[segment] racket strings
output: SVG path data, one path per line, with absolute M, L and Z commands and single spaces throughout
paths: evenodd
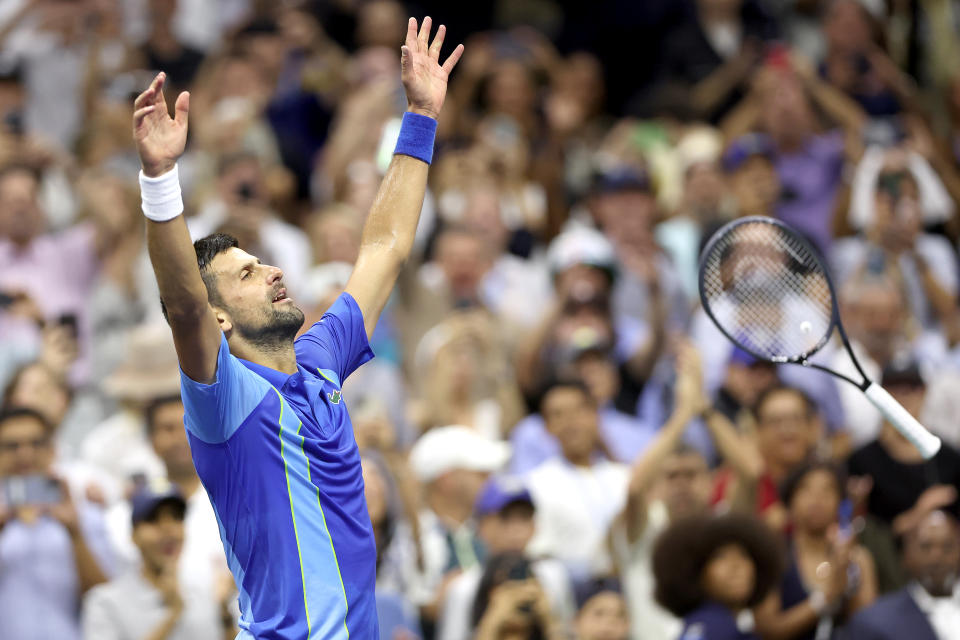
M 798 360 L 818 349 L 826 340 L 832 330 L 832 295 L 822 263 L 803 243 L 775 224 L 754 219 L 732 227 L 712 245 L 704 257 L 702 284 L 704 301 L 718 325 L 736 342 L 749 351 L 773 361 Z

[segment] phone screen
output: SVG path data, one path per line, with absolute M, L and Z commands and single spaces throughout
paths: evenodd
M 53 479 L 48 476 L 40 474 L 20 476 L 10 476 L 4 479 L 2 487 L 4 502 L 7 506 L 12 507 L 31 505 L 57 504 L 63 499 L 59 484 Z

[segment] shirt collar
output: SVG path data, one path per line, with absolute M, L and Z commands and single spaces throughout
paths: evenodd
M 294 374 L 287 374 L 265 366 L 239 358 L 237 359 L 250 370 L 264 378 L 272 385 L 278 389 L 284 386 L 291 376 L 296 375 L 300 373 L 298 364 L 298 372 Z
M 951 596 L 936 598 L 930 595 L 924 587 L 916 581 L 912 581 L 907 588 L 910 595 L 920 610 L 926 614 L 932 613 L 933 609 L 942 603 L 951 602 L 955 603 L 960 607 L 960 588 L 956 584 Z

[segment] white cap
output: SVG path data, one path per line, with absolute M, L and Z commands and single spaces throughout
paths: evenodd
M 548 263 L 552 273 L 557 274 L 577 264 L 585 264 L 605 269 L 613 270 L 616 266 L 616 254 L 613 246 L 603 234 L 596 230 L 582 226 L 572 228 L 558 235 L 550 244 L 548 251 Z
M 469 427 L 456 425 L 431 429 L 421 436 L 411 450 L 409 458 L 410 467 L 422 482 L 430 482 L 446 472 L 457 469 L 488 472 L 494 472 L 502 468 L 510 458 L 511 449 L 508 443 L 488 439 Z

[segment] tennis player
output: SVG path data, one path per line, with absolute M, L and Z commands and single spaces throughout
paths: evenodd
M 134 135 L 142 165 L 140 182 L 149 251 L 179 358 L 186 427 L 196 468 L 214 506 L 227 559 L 239 590 L 241 639 L 375 639 L 378 634 L 374 594 L 376 549 L 364 498 L 360 459 L 348 413 L 340 394 L 342 381 L 373 355 L 367 342 L 412 246 L 423 199 L 438 117 L 444 101 L 448 76 L 464 51 L 460 44 L 441 66 L 438 60 L 446 29 L 441 25 L 430 44 L 431 18 L 426 17 L 420 29 L 412 17 L 401 53 L 401 75 L 409 106 L 404 116 L 395 153 L 365 224 L 359 256 L 346 289 L 321 320 L 295 341 L 305 317 L 288 295 L 281 270 L 243 251 L 230 236 L 216 234 L 191 243 L 184 217 L 176 163 L 186 143 L 190 95 L 180 93 L 171 119 L 162 94 L 165 77 L 162 71 L 135 102 Z

